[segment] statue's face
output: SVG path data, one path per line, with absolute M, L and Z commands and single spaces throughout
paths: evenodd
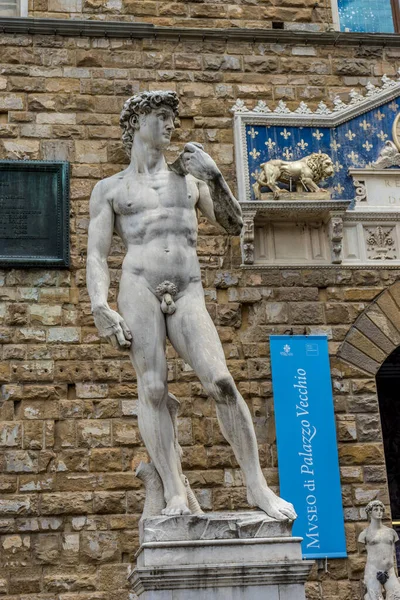
M 328 160 L 326 160 L 324 164 L 324 168 L 325 176 L 328 177 L 332 176 L 334 174 L 334 170 L 332 162 L 329 158 Z
M 379 519 L 379 520 L 383 518 L 384 514 L 384 510 L 382 506 L 378 505 L 372 508 L 371 515 L 372 518 Z
M 153 110 L 148 114 L 143 114 L 139 116 L 138 130 L 134 135 L 139 135 L 142 140 L 152 148 L 157 149 L 161 149 L 167 147 L 170 142 L 172 133 L 175 127 L 174 124 L 174 115 L 173 111 L 170 107 L 161 105 L 160 107 Z

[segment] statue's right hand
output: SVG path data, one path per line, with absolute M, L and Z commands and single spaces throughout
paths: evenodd
M 128 349 L 131 345 L 132 335 L 123 318 L 115 311 L 106 306 L 102 306 L 93 310 L 94 321 L 100 336 L 106 338 L 111 343 L 113 347 L 121 349 Z

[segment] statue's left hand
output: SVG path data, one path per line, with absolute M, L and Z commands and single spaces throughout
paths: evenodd
M 194 142 L 185 144 L 184 151 L 181 156 L 184 167 L 188 173 L 201 180 L 206 182 L 212 180 L 221 175 L 220 171 L 215 162 L 203 149 L 202 145 Z

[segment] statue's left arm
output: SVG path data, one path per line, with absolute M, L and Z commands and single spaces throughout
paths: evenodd
M 243 226 L 243 222 L 241 208 L 222 175 L 215 162 L 198 144 L 188 143 L 185 147 L 182 159 L 185 169 L 198 180 L 199 198 L 197 206 L 200 210 L 210 221 L 214 221 L 218 223 L 231 235 L 239 235 Z

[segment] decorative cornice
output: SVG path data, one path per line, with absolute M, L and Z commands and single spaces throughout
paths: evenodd
M 326 217 L 332 214 L 344 214 L 348 209 L 351 203 L 351 200 L 341 200 L 311 201 L 306 200 L 302 201 L 243 201 L 239 203 L 245 216 L 248 212 L 258 214 L 256 215 L 288 217 L 295 215 L 300 219 L 306 215 L 309 215 L 315 218 L 322 217 Z
M 343 218 L 345 222 L 361 222 L 370 221 L 378 223 L 385 221 L 391 222 L 392 224 L 399 221 L 399 211 L 367 211 L 362 209 L 357 211 L 353 210 L 349 210 L 345 213 Z
M 0 32 L 12 34 L 28 34 L 74 36 L 130 38 L 152 38 L 150 37 L 177 39 L 210 39 L 232 41 L 275 43 L 283 44 L 288 43 L 303 45 L 354 46 L 400 47 L 400 35 L 394 34 L 373 34 L 330 31 L 323 32 L 268 29 L 248 29 L 244 28 L 214 29 L 182 27 L 160 27 L 147 23 L 92 20 L 35 18 L 29 17 L 2 17 L 0 21 Z
M 286 270 L 296 270 L 300 271 L 305 270 L 329 271 L 336 270 L 344 271 L 351 270 L 396 270 L 400 273 L 400 263 L 398 262 L 394 264 L 385 262 L 375 262 L 373 263 L 369 262 L 368 264 L 364 263 L 351 264 L 347 263 L 335 264 L 293 264 L 289 265 L 275 264 L 260 264 L 256 263 L 251 265 L 242 263 L 241 266 L 242 269 L 259 271 L 266 271 L 275 270 L 279 271 Z
M 0 32 L 4 34 L 26 34 L 72 36 L 103 37 L 130 38 L 146 38 L 154 36 L 154 26 L 149 23 L 106 22 L 98 20 L 73 20 L 36 18 L 0 17 Z
M 261 585 L 266 586 L 266 594 L 269 586 L 276 585 L 302 584 L 307 580 L 313 561 L 292 560 L 284 563 L 249 563 L 245 565 L 234 564 L 202 565 L 200 569 L 196 566 L 186 565 L 153 566 L 149 567 L 137 566 L 128 578 L 135 593 L 141 594 L 145 591 L 162 590 L 201 589 L 227 587 L 234 588 L 246 586 Z M 259 541 L 256 539 L 251 539 L 252 543 Z M 239 540 L 243 543 L 250 540 Z M 291 538 L 285 538 L 286 542 Z
M 337 95 L 333 100 L 332 108 L 328 107 L 324 102 L 320 102 L 316 110 L 312 111 L 303 100 L 294 111 L 290 110 L 284 101 L 280 100 L 274 109 L 268 106 L 265 101 L 259 100 L 254 108 L 249 108 L 241 98 L 236 101 L 231 110 L 236 117 L 243 117 L 247 124 L 274 124 L 296 126 L 317 126 L 334 127 L 355 117 L 376 108 L 400 95 L 400 68 L 397 80 L 392 79 L 385 75 L 381 77 L 382 84 L 379 88 L 368 81 L 365 87 L 365 95 L 353 89 L 349 93 L 350 101 L 347 105 Z

